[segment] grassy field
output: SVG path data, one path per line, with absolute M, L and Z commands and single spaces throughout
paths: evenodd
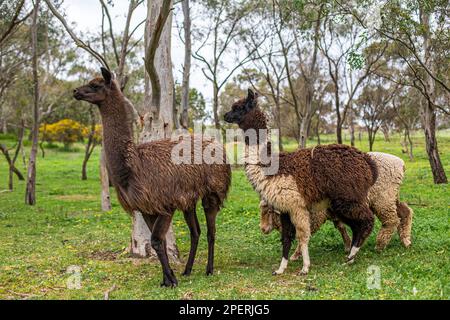
M 209 279 L 204 275 L 206 266 L 206 231 L 202 209 L 199 213 L 203 233 L 192 278 L 181 278 L 183 265 L 173 266 L 181 285 L 175 289 L 161 289 L 159 285 L 162 277 L 159 262 L 132 259 L 124 253 L 130 238 L 130 219 L 123 211 L 114 197 L 112 213 L 102 213 L 99 205 L 98 152 L 89 164 L 89 181 L 80 181 L 83 148 L 69 152 L 54 148 L 48 149 L 45 159 L 39 158 L 38 165 L 37 206 L 29 207 L 24 205 L 24 183 L 16 183 L 14 193 L 4 192 L 7 187 L 7 169 L 5 159 L 0 160 L 0 299 L 103 299 L 106 291 L 115 288 L 110 294 L 110 299 L 450 299 L 450 185 L 433 186 L 431 173 L 424 149 L 424 139 L 419 135 L 414 137 L 416 161 L 412 163 L 402 154 L 398 136 L 394 136 L 389 144 L 379 139 L 375 144 L 375 149 L 402 157 L 406 161 L 408 169 L 401 196 L 415 211 L 413 230 L 413 247 L 407 250 L 402 247 L 396 235 L 387 249 L 381 253 L 375 252 L 375 232 L 360 253 L 354 266 L 343 265 L 345 257 L 341 238 L 331 223 L 327 223 L 312 239 L 310 245 L 312 268 L 308 277 L 296 276 L 301 264 L 292 262 L 284 276 L 274 277 L 270 274 L 278 265 L 281 248 L 278 234 L 263 236 L 259 230 L 258 198 L 241 170 L 233 171 L 233 185 L 225 209 L 219 214 L 216 253 L 216 274 Z M 189 248 L 189 234 L 181 214 L 176 214 L 175 226 L 178 245 L 185 263 Z M 440 151 L 448 175 L 450 175 L 450 132 L 439 134 Z M 381 288 L 369 290 L 367 286 L 369 266 L 378 266 L 381 272 Z M 68 289 L 67 284 L 75 278 L 70 270 L 81 270 L 81 289 Z M 12 145 L 14 141 L 0 135 L 0 142 Z M 367 141 L 358 142 L 358 147 L 367 151 Z M 296 148 L 291 142 L 289 148 Z M 375 231 L 379 230 L 378 222 Z

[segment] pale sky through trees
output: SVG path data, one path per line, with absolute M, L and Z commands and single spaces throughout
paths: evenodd
M 83 32 L 98 33 L 101 31 L 101 19 L 102 13 L 99 1 L 85 0 L 65 0 L 63 6 L 69 22 L 75 22 L 78 27 L 77 33 L 82 34 Z M 174 21 L 173 28 L 172 46 L 173 44 L 172 57 L 175 80 L 180 84 L 182 80 L 182 70 L 184 59 L 184 46 L 179 37 L 175 22 Z M 115 25 L 113 26 L 115 34 L 123 31 L 127 11 L 128 9 L 129 1 L 117 0 L 114 3 L 114 8 L 109 9 Z M 199 90 L 209 102 L 211 98 L 211 91 L 210 86 L 193 60 L 193 68 L 191 76 L 191 86 Z M 133 26 L 135 26 L 146 18 L 146 5 L 142 5 L 135 13 L 133 17 Z M 135 37 L 142 37 L 144 33 L 144 26 L 141 26 Z M 178 12 L 178 19 L 183 19 L 181 12 Z

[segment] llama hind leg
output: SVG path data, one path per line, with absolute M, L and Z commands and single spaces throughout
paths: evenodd
M 184 217 L 190 231 L 190 236 L 191 244 L 189 256 L 183 276 L 188 276 L 192 274 L 192 269 L 195 259 L 198 246 L 199 239 L 201 233 L 196 212 L 195 207 L 184 212 Z
M 398 201 L 397 204 L 397 214 L 400 219 L 400 223 L 398 229 L 399 236 L 404 246 L 408 248 L 411 244 L 411 235 L 413 216 L 413 211 L 406 203 Z
M 162 267 L 164 277 L 161 286 L 166 287 L 176 287 L 178 283 L 173 271 L 170 267 L 169 261 L 167 253 L 166 242 L 166 235 L 168 231 L 173 217 L 173 212 L 169 215 L 159 215 L 156 220 L 154 224 L 152 232 L 151 243 L 152 247 L 156 252 Z
M 207 276 L 213 275 L 214 271 L 214 253 L 215 249 L 216 229 L 216 218 L 218 213 L 220 209 L 221 204 L 218 197 L 214 195 L 209 196 L 203 199 L 203 205 L 205 213 L 207 225 L 208 252 L 208 262 L 206 272 Z
M 311 234 L 310 224 L 310 220 L 309 211 L 305 208 L 298 208 L 291 217 L 292 223 L 294 224 L 296 231 L 296 235 L 302 256 L 303 262 L 303 266 L 299 274 L 302 275 L 308 275 L 310 267 L 310 262 L 309 251 L 308 247 Z

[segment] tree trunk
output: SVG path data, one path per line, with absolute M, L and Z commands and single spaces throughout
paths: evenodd
M 18 179 L 22 181 L 26 179 L 24 177 L 22 174 L 15 166 L 15 160 L 11 159 L 9 152 L 6 146 L 4 145 L 0 145 L 0 150 L 4 155 L 8 164 L 9 168 L 9 177 L 8 186 L 10 191 L 13 191 L 13 175 L 15 174 L 18 178 Z M 16 150 L 16 154 L 18 154 L 19 150 L 20 147 L 21 149 L 21 145 L 20 143 Z
M 85 155 L 82 166 L 82 180 L 85 181 L 88 179 L 87 174 L 87 165 L 93 152 L 95 148 L 95 133 L 96 125 L 95 116 L 91 108 L 90 110 L 91 124 L 90 132 L 88 138 L 88 142 L 85 148 Z
M 336 90 L 335 90 L 335 96 L 336 102 L 335 100 L 336 119 L 336 129 L 337 143 L 339 144 L 343 144 L 342 131 L 342 120 L 340 110 L 339 92 Z
M 191 28 L 190 9 L 190 5 L 189 0 L 183 0 L 182 5 L 184 17 L 184 28 L 185 50 L 185 60 L 183 70 L 182 98 L 182 109 L 181 124 L 184 129 L 188 129 L 189 123 L 189 113 L 188 115 L 189 107 L 190 79 L 191 65 L 192 46 L 191 41 Z
M 7 134 L 7 124 L 6 113 L 5 109 L 0 102 L 0 129 L 3 134 Z M 0 58 L 0 66 L 1 68 L 1 64 L 2 60 L 0 56 Z
M 354 147 L 355 147 L 355 123 L 354 114 L 352 106 L 350 106 L 350 115 L 349 120 L 350 134 L 351 146 Z
M 300 122 L 299 139 L 299 148 L 304 149 L 302 148 L 306 148 L 308 137 L 308 130 L 309 124 L 311 120 L 309 115 L 305 115 L 302 119 L 301 124 Z
M 102 148 L 100 162 L 100 170 L 101 190 L 102 188 L 101 195 L 101 201 L 102 211 L 107 212 L 111 211 L 112 208 L 111 203 L 110 188 L 110 184 L 109 177 L 106 164 L 106 158 L 104 148 Z
M 354 122 L 352 121 L 350 125 L 350 132 L 351 146 L 354 147 L 355 147 L 355 131 Z
M 82 168 L 82 181 L 84 181 L 88 180 L 87 173 L 87 165 L 89 158 L 88 160 L 88 156 L 86 152 L 85 157 L 83 161 Z
M 390 130 L 388 126 L 384 125 L 382 126 L 382 130 L 384 137 L 385 142 L 390 142 L 390 132 L 389 132 Z
M 424 127 L 426 143 L 426 148 L 435 184 L 444 184 L 449 183 L 443 167 L 438 150 L 438 146 L 436 138 L 436 114 L 433 106 L 427 103 L 424 111 Z
M 320 128 L 320 120 L 321 114 L 319 113 L 317 117 L 317 122 L 316 126 L 315 131 L 317 138 L 317 144 L 320 145 L 321 145 Z
M 87 162 L 88 164 L 87 154 L 85 154 L 85 157 L 83 161 L 82 168 L 82 180 L 84 181 L 88 180 L 87 173 Z
M 144 120 L 143 130 L 141 134 L 141 142 L 147 142 L 170 137 L 173 129 L 173 86 L 174 82 L 172 70 L 171 47 L 172 13 L 170 13 L 162 33 L 155 58 L 155 65 L 159 78 L 161 86 L 161 97 L 159 114 L 155 113 L 154 106 L 152 106 L 152 85 L 146 72 L 145 91 L 145 105 L 147 113 Z M 147 226 L 141 212 L 134 212 L 132 222 L 133 222 L 130 252 L 133 256 L 144 258 L 155 254 L 150 245 L 151 232 Z M 163 0 L 148 0 L 148 14 L 146 26 L 145 43 L 147 49 L 162 6 Z M 173 260 L 178 261 L 179 257 L 179 252 L 177 247 L 172 225 L 171 225 L 166 238 L 167 249 L 169 257 Z
M 218 130 L 222 129 L 221 128 L 218 110 L 219 108 L 219 89 L 216 83 L 214 83 L 213 86 L 213 111 L 215 128 Z
M 337 122 L 336 132 L 337 138 L 337 143 L 339 144 L 343 144 L 342 131 L 342 124 L 339 119 Z
M 3 134 L 7 134 L 8 132 L 7 127 L 7 123 L 6 118 L 3 113 L 7 113 L 4 111 L 2 111 L 1 124 L 1 129 Z
M 410 161 L 414 161 L 413 144 L 410 133 L 410 130 L 408 129 L 407 128 L 406 133 L 409 144 L 409 155 Z
M 376 134 L 369 128 L 368 129 L 368 136 L 369 144 L 369 148 L 371 152 L 373 151 L 373 147 Z
M 279 132 L 279 142 L 278 140 L 279 147 L 279 151 L 282 152 L 283 152 L 282 133 L 281 116 L 281 112 L 280 99 L 278 96 L 275 100 L 276 113 L 275 118 L 276 116 L 276 122 L 277 128 Z
M 445 184 L 449 182 L 446 175 L 440 158 L 436 136 L 436 111 L 431 102 L 435 97 L 435 80 L 430 75 L 426 74 L 425 76 L 428 95 L 429 95 L 428 100 L 424 105 L 423 119 L 427 152 L 435 184 Z M 426 66 L 432 71 L 434 70 L 434 62 L 432 56 L 432 48 L 430 32 L 430 12 L 426 9 L 420 7 L 420 20 L 424 28 L 423 37 L 423 46 Z
M 33 55 L 32 62 L 33 73 L 34 91 L 33 117 L 32 138 L 32 146 L 28 165 L 27 182 L 25 200 L 26 205 L 36 205 L 36 165 L 38 149 L 39 129 L 39 88 L 38 65 L 38 20 L 40 0 L 36 0 L 33 15 L 33 19 L 31 31 L 32 55 Z

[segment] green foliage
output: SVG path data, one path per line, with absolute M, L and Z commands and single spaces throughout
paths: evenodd
M 206 102 L 203 94 L 196 89 L 192 87 L 189 92 L 189 127 L 193 128 L 195 122 L 199 122 L 204 123 L 210 116 L 206 108 Z M 177 84 L 175 90 L 175 101 L 176 105 L 181 107 L 182 95 L 182 86 Z M 180 108 L 180 114 L 182 111 Z
M 53 142 L 58 142 L 63 143 L 65 148 L 68 149 L 73 143 L 79 142 L 83 140 L 83 132 L 86 136 L 86 130 L 79 122 L 69 119 L 65 119 L 53 124 L 42 124 L 39 129 L 41 137 L 40 138 L 44 141 L 52 143 Z
M 348 55 L 347 58 L 347 62 L 350 66 L 352 70 L 360 70 L 364 67 L 365 61 L 365 59 L 363 55 L 353 50 L 351 50 Z
M 160 265 L 156 260 L 144 261 L 131 259 L 124 252 L 130 239 L 131 221 L 113 195 L 113 209 L 111 213 L 102 213 L 100 209 L 98 171 L 99 150 L 95 152 L 88 168 L 90 180 L 83 182 L 79 180 L 79 170 L 84 156 L 82 152 L 69 154 L 47 149 L 46 159 L 38 159 L 37 207 L 23 206 L 24 183 L 18 183 L 16 192 L 0 194 L 0 299 L 103 299 L 105 292 L 115 285 L 117 289 L 110 293 L 110 299 L 372 299 L 450 299 L 450 254 L 448 185 L 434 186 L 426 155 L 423 135 L 415 135 L 414 140 L 416 148 L 416 162 L 409 162 L 401 152 L 400 137 L 392 137 L 392 143 L 385 143 L 381 138 L 376 142 L 377 150 L 392 153 L 403 158 L 407 166 L 406 178 L 401 193 L 402 200 L 407 201 L 415 211 L 412 248 L 405 250 L 396 235 L 387 249 L 381 253 L 375 252 L 375 232 L 361 250 L 355 265 L 344 265 L 345 256 L 340 236 L 331 223 L 327 223 L 311 240 L 310 252 L 313 265 L 309 277 L 296 276 L 301 264 L 292 261 L 284 276 L 274 277 L 270 274 L 278 265 L 281 249 L 279 234 L 263 235 L 259 232 L 258 198 L 241 170 L 233 171 L 233 186 L 225 207 L 218 216 L 216 258 L 216 275 L 207 278 L 204 274 L 207 257 L 207 244 L 203 211 L 199 208 L 198 213 L 203 233 L 192 278 L 181 278 L 183 264 L 174 266 L 176 275 L 180 278 L 180 287 L 173 290 L 160 288 L 161 274 Z M 183 262 L 186 262 L 189 248 L 189 233 L 181 214 L 177 213 L 174 225 Z M 373 265 L 381 268 L 381 290 L 367 290 L 367 269 Z M 445 168 L 450 168 L 450 132 L 439 134 L 439 143 Z M 81 290 L 66 289 L 71 275 L 67 271 L 70 266 L 79 266 L 81 270 Z M 7 187 L 6 161 L 0 160 L 0 190 Z M 357 142 L 357 147 L 367 150 L 367 141 Z M 297 144 L 287 140 L 286 147 L 292 151 Z M 323 136 L 325 143 L 334 142 L 334 136 Z M 13 145 L 14 141 L 6 141 L 0 136 L 0 143 Z M 381 228 L 377 222 L 376 233 Z

